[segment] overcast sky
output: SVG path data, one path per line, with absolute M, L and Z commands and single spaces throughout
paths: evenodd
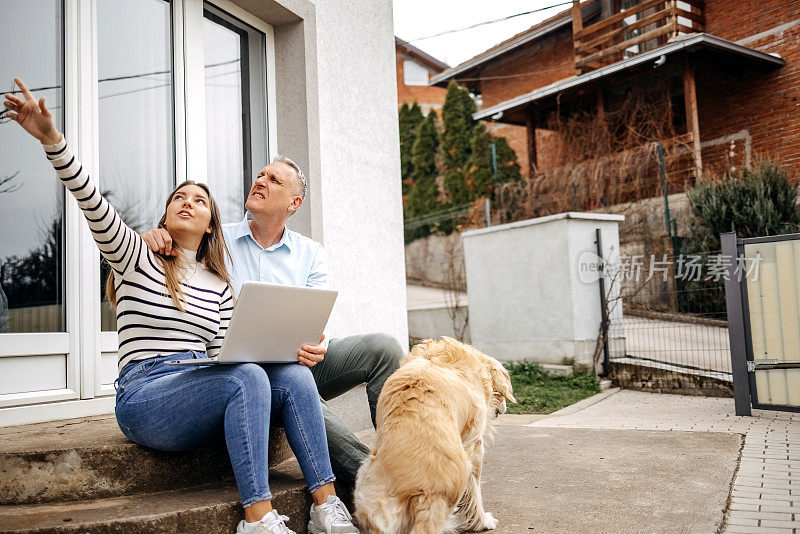
M 485 0 L 394 0 L 394 34 L 449 65 L 454 66 L 569 7 L 565 5 L 468 30 L 419 41 L 414 39 L 449 30 L 465 27 L 477 23 L 562 3 L 565 0 L 496 0 L 489 2 Z

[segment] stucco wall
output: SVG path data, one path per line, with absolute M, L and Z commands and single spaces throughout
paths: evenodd
M 563 358 L 574 358 L 576 364 L 591 368 L 593 351 L 601 318 L 601 307 L 596 276 L 581 275 L 580 270 L 596 262 L 595 228 L 602 231 L 603 257 L 610 258 L 619 252 L 618 223 L 624 218 L 617 215 L 566 213 L 463 233 L 469 305 L 470 329 L 473 344 L 485 352 L 502 360 L 517 360 L 528 359 L 544 363 L 561 363 Z M 613 351 L 622 351 L 621 332 L 610 332 Z M 611 314 L 618 322 L 621 318 L 621 309 L 617 306 Z M 615 290 L 610 290 L 609 299 L 616 298 Z
M 394 39 L 391 2 L 370 0 L 326 0 L 316 2 L 321 179 L 322 240 L 328 252 L 340 293 L 330 327 L 333 335 L 380 331 L 389 333 L 407 343 L 405 284 Z
M 407 331 L 395 59 L 395 48 L 391 2 L 370 0 L 234 0 L 240 6 L 274 26 L 275 32 L 278 151 L 290 156 L 306 168 L 310 186 L 304 206 L 290 221 L 290 227 L 322 243 L 326 247 L 339 296 L 328 329 L 332 337 L 379 331 L 389 333 L 406 345 Z

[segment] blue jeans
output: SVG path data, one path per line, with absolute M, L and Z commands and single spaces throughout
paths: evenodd
M 288 441 L 297 458 L 310 492 L 334 480 L 330 462 L 321 407 L 311 370 L 298 364 L 169 365 L 164 361 L 205 357 L 204 353 L 191 351 L 186 353 L 162 355 L 145 360 L 131 362 L 122 369 L 117 381 L 116 416 L 120 428 L 128 439 L 143 446 L 165 451 L 179 451 L 194 448 L 223 430 L 234 473 L 244 507 L 271 498 L 268 482 L 268 441 L 270 417 L 280 417 L 284 424 Z

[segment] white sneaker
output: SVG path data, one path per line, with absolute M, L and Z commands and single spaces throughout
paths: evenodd
M 359 534 L 359 530 L 352 524 L 352 517 L 343 503 L 337 496 L 329 496 L 324 504 L 317 506 L 312 504 L 310 514 L 310 520 L 308 526 L 308 530 L 309 534 Z
M 283 515 L 279 515 L 274 509 L 255 524 L 249 525 L 242 519 L 237 528 L 236 534 L 297 534 L 291 530 L 283 523 L 290 518 Z

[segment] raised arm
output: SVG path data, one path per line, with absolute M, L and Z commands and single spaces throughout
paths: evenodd
M 124 223 L 112 206 L 100 194 L 92 179 L 68 147 L 65 139 L 54 126 L 50 112 L 46 107 L 43 98 L 37 102 L 25 85 L 19 79 L 14 79 L 24 95 L 24 100 L 10 94 L 5 94 L 5 107 L 9 109 L 6 116 L 15 121 L 32 136 L 42 143 L 48 158 L 55 169 L 59 178 L 76 199 L 84 214 L 100 252 L 116 273 L 122 274 L 134 267 L 140 257 L 148 252 L 141 237 Z

